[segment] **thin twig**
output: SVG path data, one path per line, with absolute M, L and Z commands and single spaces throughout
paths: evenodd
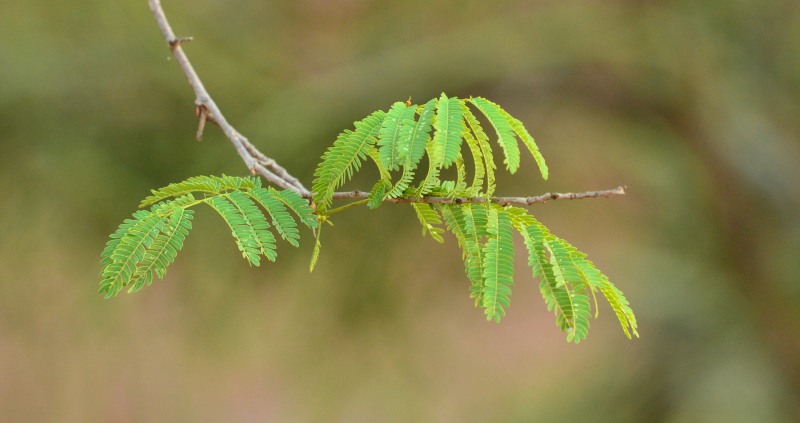
M 550 200 L 573 200 L 591 198 L 604 198 L 612 196 L 616 196 L 625 195 L 625 186 L 620 186 L 614 189 L 573 193 L 546 193 L 541 195 L 528 197 L 491 197 L 487 201 L 505 206 L 506 205 L 516 204 L 529 206 L 538 203 L 543 203 Z M 486 203 L 487 197 L 421 197 L 419 198 L 388 198 L 384 200 L 385 202 L 398 203 L 417 203 L 442 204 Z M 369 192 L 361 191 L 351 191 L 349 192 L 336 192 L 333 196 L 333 200 L 352 199 L 364 199 L 369 196 Z
M 170 47 L 173 55 L 187 79 L 196 96 L 195 105 L 200 120 L 197 133 L 197 139 L 201 139 L 206 120 L 213 122 L 220 127 L 250 171 L 261 176 L 270 183 L 283 188 L 291 189 L 303 195 L 310 195 L 310 193 L 297 178 L 293 177 L 282 167 L 262 153 L 254 146 L 228 122 L 204 86 L 188 58 L 182 49 L 181 44 L 191 40 L 191 37 L 176 37 L 166 17 L 159 0 L 149 0 L 150 8 L 165 40 Z
M 252 174 L 261 176 L 269 183 L 284 189 L 291 189 L 310 201 L 312 200 L 312 193 L 296 178 L 274 160 L 263 154 L 245 137 L 229 124 L 220 110 L 207 91 L 182 48 L 182 44 L 192 41 L 192 37 L 176 37 L 166 17 L 159 0 L 148 0 L 152 12 L 163 36 L 196 96 L 195 107 L 199 120 L 196 138 L 198 142 L 202 137 L 206 122 L 209 121 L 217 124 L 228 138 Z M 488 201 L 502 205 L 518 204 L 530 205 L 551 200 L 607 197 L 625 194 L 625 187 L 621 186 L 614 189 L 576 193 L 550 193 L 529 197 L 491 197 Z M 456 204 L 469 203 L 482 203 L 488 200 L 484 197 L 423 197 L 421 198 L 386 198 L 385 202 L 404 203 Z M 363 191 L 335 192 L 332 199 L 366 199 L 370 193 Z

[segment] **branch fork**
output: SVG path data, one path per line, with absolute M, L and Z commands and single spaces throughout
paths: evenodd
M 167 19 L 159 0 L 148 0 L 150 8 L 163 36 L 195 94 L 195 112 L 199 119 L 196 140 L 200 142 L 207 121 L 217 124 L 232 144 L 252 175 L 259 175 L 269 183 L 284 189 L 291 189 L 311 202 L 312 194 L 301 182 L 273 159 L 265 155 L 231 125 L 227 121 L 222 113 L 206 89 L 180 45 L 192 41 L 194 37 L 176 37 Z M 493 197 L 487 200 L 502 205 L 517 204 L 530 206 L 536 203 L 542 203 L 550 200 L 596 198 L 613 196 L 625 194 L 625 187 L 621 186 L 614 189 L 576 193 L 549 193 L 528 197 Z M 405 203 L 458 204 L 487 202 L 485 197 L 456 198 L 440 197 L 423 197 L 421 198 L 386 198 L 385 202 Z M 362 191 L 336 192 L 333 199 L 364 199 L 370 194 Z

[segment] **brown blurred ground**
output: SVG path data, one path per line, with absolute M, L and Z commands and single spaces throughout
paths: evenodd
M 193 141 L 192 94 L 163 43 L 144 0 L 52 2 L 41 1 L 4 3 L 0 17 L 0 360 L 0 421 L 47 421 L 514 422 L 545 421 L 752 422 L 791 421 L 800 414 L 800 263 L 800 186 L 800 9 L 796 1 L 660 1 L 368 2 L 164 1 L 177 33 L 196 37 L 186 48 L 206 84 L 234 126 L 309 184 L 317 159 L 337 133 L 370 112 L 411 96 L 417 103 L 439 95 L 483 95 L 499 102 L 530 127 L 551 167 L 550 182 L 538 180 L 531 160 L 515 177 L 501 176 L 499 194 L 516 195 L 629 186 L 626 198 L 540 204 L 532 212 L 553 230 L 586 252 L 630 298 L 639 319 L 642 339 L 627 342 L 605 303 L 586 343 L 568 346 L 545 309 L 520 253 L 512 305 L 502 325 L 490 324 L 472 307 L 454 239 L 441 246 L 421 236 L 409 208 L 389 206 L 346 214 L 328 231 L 318 269 L 309 275 L 310 233 L 299 250 L 280 244 L 278 263 L 253 270 L 240 258 L 222 222 L 209 213 L 199 211 L 193 232 L 166 279 L 139 293 L 105 301 L 96 292 L 99 256 L 107 236 L 151 189 L 197 174 L 243 174 L 243 165 L 215 127 L 199 145 Z

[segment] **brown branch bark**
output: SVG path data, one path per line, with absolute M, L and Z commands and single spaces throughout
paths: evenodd
M 193 41 L 191 37 L 176 37 L 163 10 L 160 0 L 148 0 L 151 11 L 163 36 L 195 94 L 195 111 L 199 119 L 196 137 L 198 142 L 202 137 L 206 122 L 213 122 L 219 126 L 253 175 L 259 175 L 269 183 L 282 188 L 293 190 L 311 202 L 312 194 L 302 183 L 274 160 L 262 153 L 244 136 L 237 131 L 226 119 L 206 89 L 181 46 L 185 42 Z M 503 205 L 515 204 L 530 205 L 551 200 L 594 198 L 625 195 L 625 188 L 621 186 L 614 189 L 576 193 L 549 193 L 528 197 L 492 197 L 489 201 Z M 488 201 L 485 197 L 456 197 L 452 198 L 442 197 L 424 197 L 420 198 L 388 198 L 385 202 L 402 203 L 427 203 L 446 204 L 479 203 Z M 370 194 L 363 191 L 335 192 L 333 199 L 364 199 Z
M 512 204 L 525 205 L 531 205 L 537 203 L 543 203 L 550 200 L 562 200 L 566 199 L 573 200 L 579 199 L 608 197 L 612 196 L 625 195 L 625 186 L 620 186 L 616 188 L 608 190 L 592 191 L 576 193 L 546 193 L 541 195 L 528 197 L 491 197 L 489 201 L 503 206 Z M 484 203 L 488 200 L 484 197 L 423 197 L 419 198 L 386 198 L 384 202 L 401 203 L 455 204 L 474 203 Z M 334 194 L 333 199 L 364 199 L 369 196 L 369 192 L 359 191 L 353 191 L 349 192 L 338 192 Z
M 181 44 L 192 39 L 187 37 L 176 37 L 167 19 L 159 0 L 149 0 L 149 5 L 164 39 L 169 45 L 173 55 L 188 81 L 196 96 L 195 105 L 197 114 L 200 119 L 197 135 L 198 141 L 202 136 L 205 122 L 210 121 L 217 124 L 232 144 L 252 174 L 258 174 L 270 183 L 285 189 L 291 189 L 305 196 L 310 196 L 310 191 L 297 179 L 276 162 L 262 153 L 230 124 L 224 116 L 206 89 L 182 48 Z

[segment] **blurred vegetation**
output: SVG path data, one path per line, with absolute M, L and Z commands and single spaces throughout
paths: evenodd
M 358 210 L 336 221 L 314 274 L 306 271 L 312 245 L 307 241 L 297 250 L 284 249 L 276 264 L 254 269 L 244 264 L 222 223 L 200 210 L 185 248 L 165 280 L 137 294 L 106 301 L 97 292 L 99 256 L 107 236 L 151 189 L 198 174 L 241 174 L 246 170 L 224 137 L 212 127 L 201 144 L 195 143 L 191 92 L 160 37 L 144 0 L 54 2 L 36 1 L 5 3 L 0 18 L 0 333 L 0 419 L 4 421 L 437 421 L 470 422 L 582 421 L 745 422 L 788 421 L 800 414 L 800 274 L 798 209 L 800 197 L 800 9 L 795 1 L 514 1 L 298 2 L 181 0 L 164 2 L 177 34 L 196 37 L 186 48 L 206 85 L 233 125 L 308 184 L 318 159 L 337 133 L 372 111 L 409 98 L 482 95 L 497 101 L 530 127 L 551 167 L 550 182 L 539 181 L 532 163 L 498 183 L 502 196 L 629 186 L 627 197 L 537 205 L 532 213 L 591 257 L 629 297 L 640 321 L 641 340 L 626 341 L 607 305 L 586 343 L 567 345 L 530 281 L 519 276 L 511 307 L 502 325 L 489 324 L 471 302 L 454 238 L 442 246 L 422 237 L 409 207 Z M 355 231 L 366 222 L 395 231 Z M 518 276 L 529 272 L 518 259 Z

